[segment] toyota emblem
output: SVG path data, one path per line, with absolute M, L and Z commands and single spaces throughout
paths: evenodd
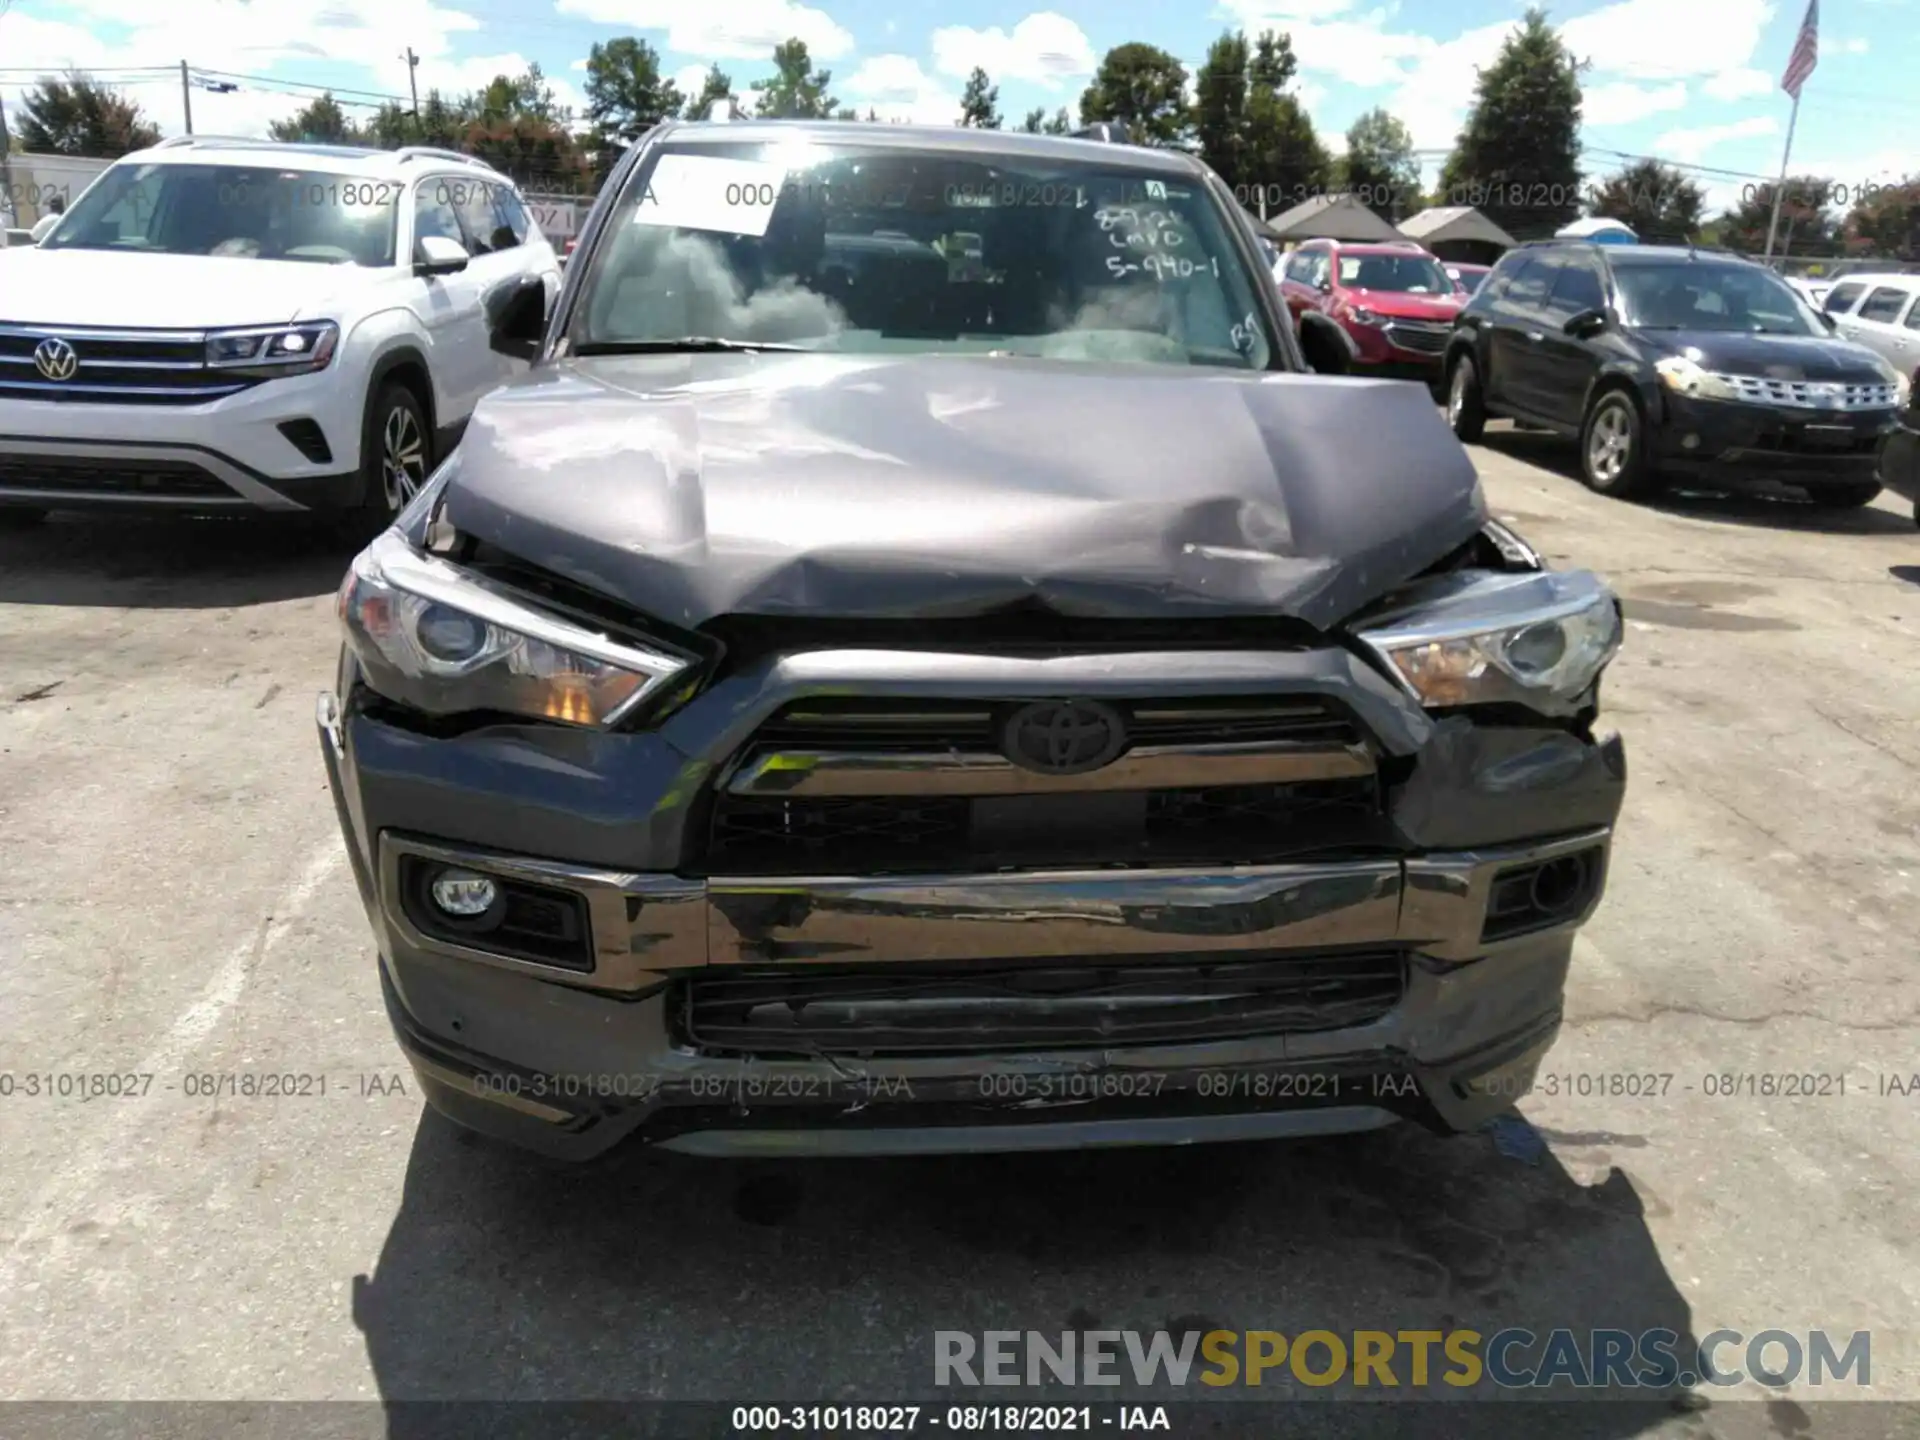
M 1044 701 L 1024 706 L 1006 722 L 1003 732 L 1003 751 L 1010 760 L 1027 769 L 1044 774 L 1069 775 L 1095 770 L 1114 760 L 1126 743 L 1125 725 L 1118 713 L 1108 706 L 1088 701 Z
M 51 381 L 64 381 L 72 378 L 78 369 L 78 357 L 72 346 L 65 340 L 55 337 L 50 337 L 41 341 L 33 353 L 34 364 L 41 376 Z

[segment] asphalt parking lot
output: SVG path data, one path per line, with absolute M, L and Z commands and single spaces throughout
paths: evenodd
M 1920 1401 L 1920 1046 L 1920 535 L 1900 500 L 1841 515 L 1774 501 L 1690 497 L 1634 508 L 1583 491 L 1564 443 L 1495 426 L 1475 449 L 1494 509 L 1556 561 L 1596 567 L 1624 594 L 1631 627 L 1606 692 L 1633 766 L 1608 900 L 1580 941 L 1564 1036 L 1520 1126 L 1447 1143 L 1404 1128 L 1350 1140 L 1058 1157 L 751 1165 L 636 1153 L 568 1173 L 474 1142 L 427 1116 L 386 1030 L 369 942 L 326 793 L 311 715 L 336 653 L 332 594 L 347 555 L 297 532 L 252 524 L 64 521 L 0 537 L 0 1070 L 17 1078 L 0 1107 L 0 1395 L 36 1399 L 884 1399 L 928 1392 L 935 1329 L 1627 1328 L 1872 1331 L 1873 1396 Z M 1606 1412 L 1594 1434 L 1830 1434 L 1818 1392 L 1794 1384 L 1764 1405 Z M 19 1076 L 152 1075 L 133 1096 L 27 1096 Z M 305 1076 L 292 1097 L 242 1093 L 208 1077 Z M 1803 1099 L 1749 1076 L 1824 1076 Z

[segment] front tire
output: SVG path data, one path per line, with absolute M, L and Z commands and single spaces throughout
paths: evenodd
M 1594 492 L 1611 498 L 1628 499 L 1645 495 L 1653 488 L 1646 460 L 1643 423 L 1637 405 L 1624 391 L 1605 392 L 1592 406 L 1582 427 L 1580 442 L 1582 480 Z
M 391 524 L 424 484 L 432 468 L 431 439 L 421 402 L 410 388 L 390 382 L 379 389 L 367 411 L 362 437 L 363 517 L 370 526 L 381 528 Z
M 1478 442 L 1483 434 L 1487 418 L 1483 395 L 1474 362 L 1470 356 L 1462 355 L 1455 361 L 1449 377 L 1447 407 L 1448 420 L 1457 438 L 1466 443 Z

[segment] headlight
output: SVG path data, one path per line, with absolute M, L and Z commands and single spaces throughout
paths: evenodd
M 1726 379 L 1706 370 L 1688 356 L 1669 356 L 1656 362 L 1655 369 L 1663 385 L 1668 389 L 1690 397 L 1723 400 L 1737 400 L 1742 398 L 1738 389 Z
M 236 328 L 209 332 L 206 341 L 206 364 L 211 368 L 247 375 L 269 377 L 306 373 L 323 369 L 330 363 L 338 343 L 338 326 L 327 320 L 275 326 Z
M 616 641 L 569 621 L 536 609 L 441 558 L 416 551 L 392 529 L 356 557 L 339 592 L 339 606 L 347 637 L 375 690 L 400 703 L 431 714 L 502 712 L 595 727 L 611 726 L 693 664 L 687 658 Z
M 1371 621 L 1358 638 L 1385 661 L 1393 674 L 1426 707 L 1498 703 L 1517 703 L 1551 711 L 1568 709 L 1586 694 L 1619 647 L 1622 638 L 1619 604 L 1607 585 L 1590 571 L 1542 571 L 1522 574 L 1470 573 L 1451 575 L 1422 587 L 1415 600 Z
M 1358 324 L 1370 326 L 1378 324 L 1381 320 L 1379 315 L 1364 307 L 1355 305 L 1349 311 L 1351 319 Z

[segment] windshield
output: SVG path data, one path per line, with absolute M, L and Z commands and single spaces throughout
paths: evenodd
M 1347 288 L 1419 294 L 1452 295 L 1454 287 L 1438 262 L 1426 255 L 1363 255 L 1342 255 L 1340 262 L 1340 284 Z
M 575 312 L 571 340 L 584 351 L 698 339 L 785 345 L 844 353 L 1001 353 L 1058 358 L 1265 369 L 1273 352 L 1253 279 L 1235 248 L 1224 213 L 1199 182 L 1111 165 L 1008 156 L 974 157 L 870 146 L 784 143 L 668 146 L 632 179 L 612 216 Z
M 1619 264 L 1614 269 L 1623 323 L 1645 329 L 1670 329 L 1824 336 L 1827 332 L 1793 290 L 1772 273 L 1754 266 L 1678 261 L 1666 264 Z
M 397 204 L 402 188 L 397 182 L 322 172 L 214 165 L 121 163 L 110 168 L 71 208 L 58 227 L 41 242 L 44 247 L 250 258 L 379 267 L 394 262 Z

